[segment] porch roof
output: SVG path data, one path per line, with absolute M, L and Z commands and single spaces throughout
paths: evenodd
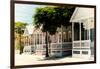
M 82 7 L 76 7 L 76 8 L 70 20 L 70 22 L 82 22 L 82 20 L 89 19 L 90 18 L 94 18 L 94 8 L 90 8 Z
M 27 25 L 25 29 L 24 35 L 29 35 L 33 33 L 34 28 L 35 27 L 31 25 Z

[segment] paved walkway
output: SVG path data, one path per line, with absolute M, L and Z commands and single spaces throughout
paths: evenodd
M 87 59 L 85 57 L 84 59 L 82 58 L 68 57 L 66 57 L 58 59 L 44 60 L 44 56 L 40 56 L 34 55 L 25 54 L 19 55 L 20 54 L 15 54 L 15 65 L 31 65 L 40 64 L 44 64 L 57 63 L 63 63 L 76 62 L 89 61 L 93 61 L 93 58 L 92 57 Z

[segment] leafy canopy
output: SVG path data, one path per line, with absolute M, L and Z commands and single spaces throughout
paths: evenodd
M 25 31 L 22 30 L 26 27 L 27 23 L 21 22 L 15 22 L 15 32 L 19 34 L 21 34 Z
M 70 6 L 66 7 L 59 7 L 55 6 L 57 7 L 51 7 L 37 8 L 36 10 L 36 14 L 33 16 L 34 20 L 34 24 L 36 28 L 40 28 L 42 25 L 42 31 L 45 32 L 49 32 L 51 35 L 56 33 L 54 32 L 57 32 L 57 28 L 60 28 L 62 26 L 68 26 L 69 22 L 69 20 L 74 10 L 74 7 L 68 7 Z

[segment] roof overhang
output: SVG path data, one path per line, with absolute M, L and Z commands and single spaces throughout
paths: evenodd
M 76 7 L 76 8 L 73 14 L 72 15 L 72 16 L 70 20 L 70 22 L 80 22 L 86 19 L 93 18 L 94 18 L 94 8 L 88 8 L 80 7 Z

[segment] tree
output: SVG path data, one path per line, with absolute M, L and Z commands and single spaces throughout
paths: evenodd
M 74 7 L 68 7 L 70 6 L 66 7 L 49 7 L 37 8 L 36 10 L 36 14 L 33 16 L 34 20 L 34 24 L 36 28 L 40 28 L 42 25 L 42 29 L 40 29 L 44 32 L 46 32 L 46 40 L 45 38 L 46 46 L 46 57 L 49 57 L 48 52 L 48 33 L 51 35 L 55 34 L 57 32 L 57 28 L 61 28 L 62 26 L 66 26 L 66 27 L 70 24 L 69 21 L 70 18 L 74 10 Z
M 20 54 L 23 53 L 23 47 L 21 43 L 21 36 L 24 32 L 25 26 L 26 28 L 27 23 L 21 22 L 16 22 L 15 25 L 15 33 L 18 34 L 17 40 L 18 38 L 19 44 L 18 45 L 20 50 Z

